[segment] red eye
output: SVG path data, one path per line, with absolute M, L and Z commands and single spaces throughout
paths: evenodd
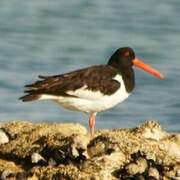
M 129 51 L 125 51 L 124 56 L 128 57 L 130 55 Z

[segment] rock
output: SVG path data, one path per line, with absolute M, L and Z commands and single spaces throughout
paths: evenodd
M 162 131 L 160 126 L 157 122 L 153 121 L 148 121 L 139 126 L 138 130 L 137 128 L 138 131 L 141 135 L 142 136 L 147 139 L 153 139 L 158 141 L 167 135 L 167 133 L 163 131 Z
M 18 172 L 16 175 L 16 180 L 23 180 L 27 179 L 27 173 L 25 172 Z
M 9 141 L 9 139 L 5 132 L 1 129 L 0 130 L 0 145 L 3 144 L 10 142 Z
M 156 178 L 152 176 L 149 176 L 145 179 L 150 180 L 158 180 L 160 179 L 156 179 Z
M 33 163 L 37 163 L 41 161 L 43 162 L 47 162 L 46 161 L 39 153 L 33 153 L 31 156 L 31 162 Z
M 0 171 L 1 179 L 22 179 L 37 180 L 50 179 L 69 179 L 73 180 L 78 179 L 112 180 L 121 179 L 134 179 L 138 180 L 151 179 L 178 179 L 180 175 L 180 164 L 180 134 L 169 133 L 164 131 L 156 121 L 149 121 L 142 124 L 137 128 L 131 129 L 98 130 L 92 139 L 90 137 L 86 129 L 82 126 L 78 124 L 57 124 L 45 123 L 35 124 L 24 121 L 19 121 L 5 124 L 1 124 L 1 132 L 7 136 L 8 140 L 0 145 Z
M 126 172 L 130 175 L 134 175 L 138 174 L 139 170 L 139 168 L 137 164 L 135 163 L 130 163 L 130 164 L 126 166 Z
M 27 180 L 39 180 L 39 179 L 34 173 L 33 176 L 27 178 Z
M 48 161 L 48 165 L 51 166 L 56 166 L 57 165 L 56 161 L 52 158 L 51 157 Z
M 137 173 L 141 174 L 145 172 L 147 168 L 147 162 L 145 158 L 139 157 L 141 158 L 137 158 L 139 159 L 136 161 L 137 166 L 138 164 L 139 172 Z
M 72 139 L 73 141 L 71 145 L 72 155 L 73 158 L 76 157 L 80 156 L 78 155 L 83 155 L 87 158 L 88 158 L 88 154 L 85 152 L 87 148 L 87 146 L 89 142 L 90 141 L 89 136 L 83 136 L 85 135 L 78 136 L 80 135 L 76 135 L 72 137 L 74 138 Z
M 142 175 L 135 175 L 134 179 L 137 180 L 145 180 L 144 176 Z
M 159 147 L 161 150 L 168 151 L 168 154 L 173 156 L 177 156 L 175 157 L 180 158 L 180 151 L 179 144 L 175 143 L 172 141 L 168 141 L 166 142 L 167 141 L 163 142 L 163 143 L 159 145 Z
M 148 176 L 155 177 L 153 178 L 159 179 L 159 173 L 157 169 L 155 168 L 150 167 L 148 171 Z
M 1 174 L 0 179 L 5 180 L 9 177 L 12 176 L 14 176 L 14 173 L 12 171 L 8 170 L 4 170 Z
M 176 173 L 176 177 L 180 177 L 180 169 L 178 169 Z

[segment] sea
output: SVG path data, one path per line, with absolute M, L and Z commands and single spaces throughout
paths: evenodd
M 136 86 L 133 92 L 127 100 L 113 108 L 97 115 L 96 128 L 100 129 L 129 128 L 135 127 L 147 120 L 155 120 L 159 122 L 162 128 L 168 131 L 180 132 L 180 0 L 142 0 L 136 1 L 128 0 L 124 1 L 120 0 L 53 0 L 31 0 L 27 1 L 21 0 L 1 0 L 0 3 L 0 123 L 9 122 L 19 120 L 25 120 L 37 123 L 42 122 L 54 122 L 58 123 L 65 122 L 75 122 L 83 125 L 88 126 L 88 114 L 66 110 L 51 101 L 37 101 L 26 103 L 21 102 L 18 98 L 23 95 L 24 85 L 37 80 L 39 75 L 55 75 L 94 65 L 102 64 L 106 64 L 112 53 L 117 49 L 125 46 L 132 47 L 135 51 L 137 56 L 160 71 L 165 75 L 165 79 L 161 80 L 157 79 L 141 70 L 134 68 L 136 77 Z

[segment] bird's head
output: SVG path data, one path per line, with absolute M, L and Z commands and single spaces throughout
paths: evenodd
M 111 57 L 108 62 L 108 65 L 110 65 L 119 70 L 122 72 L 123 71 L 127 71 L 125 70 L 133 67 L 131 66 L 135 66 L 142 69 L 147 72 L 153 75 L 158 78 L 163 79 L 164 79 L 164 75 L 159 72 L 143 62 L 143 61 L 136 57 L 135 53 L 132 48 L 128 47 L 125 47 L 117 49 Z

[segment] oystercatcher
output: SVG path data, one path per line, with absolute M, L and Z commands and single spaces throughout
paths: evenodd
M 44 100 L 52 100 L 56 102 L 65 108 L 72 110 L 84 112 L 90 114 L 89 125 L 91 136 L 94 132 L 95 118 L 97 113 L 109 109 L 125 100 L 131 93 L 134 88 L 135 82 L 134 76 L 134 72 L 132 67 L 135 66 L 144 70 L 158 78 L 163 79 L 164 77 L 161 73 L 156 70 L 152 68 L 141 60 L 136 57 L 134 52 L 132 48 L 127 47 L 123 47 L 116 50 L 109 60 L 106 65 L 99 65 L 90 67 L 59 75 L 49 76 L 39 76 L 40 80 L 37 81 L 32 84 L 24 86 L 27 88 L 24 92 L 28 94 L 19 98 L 23 101 Z

